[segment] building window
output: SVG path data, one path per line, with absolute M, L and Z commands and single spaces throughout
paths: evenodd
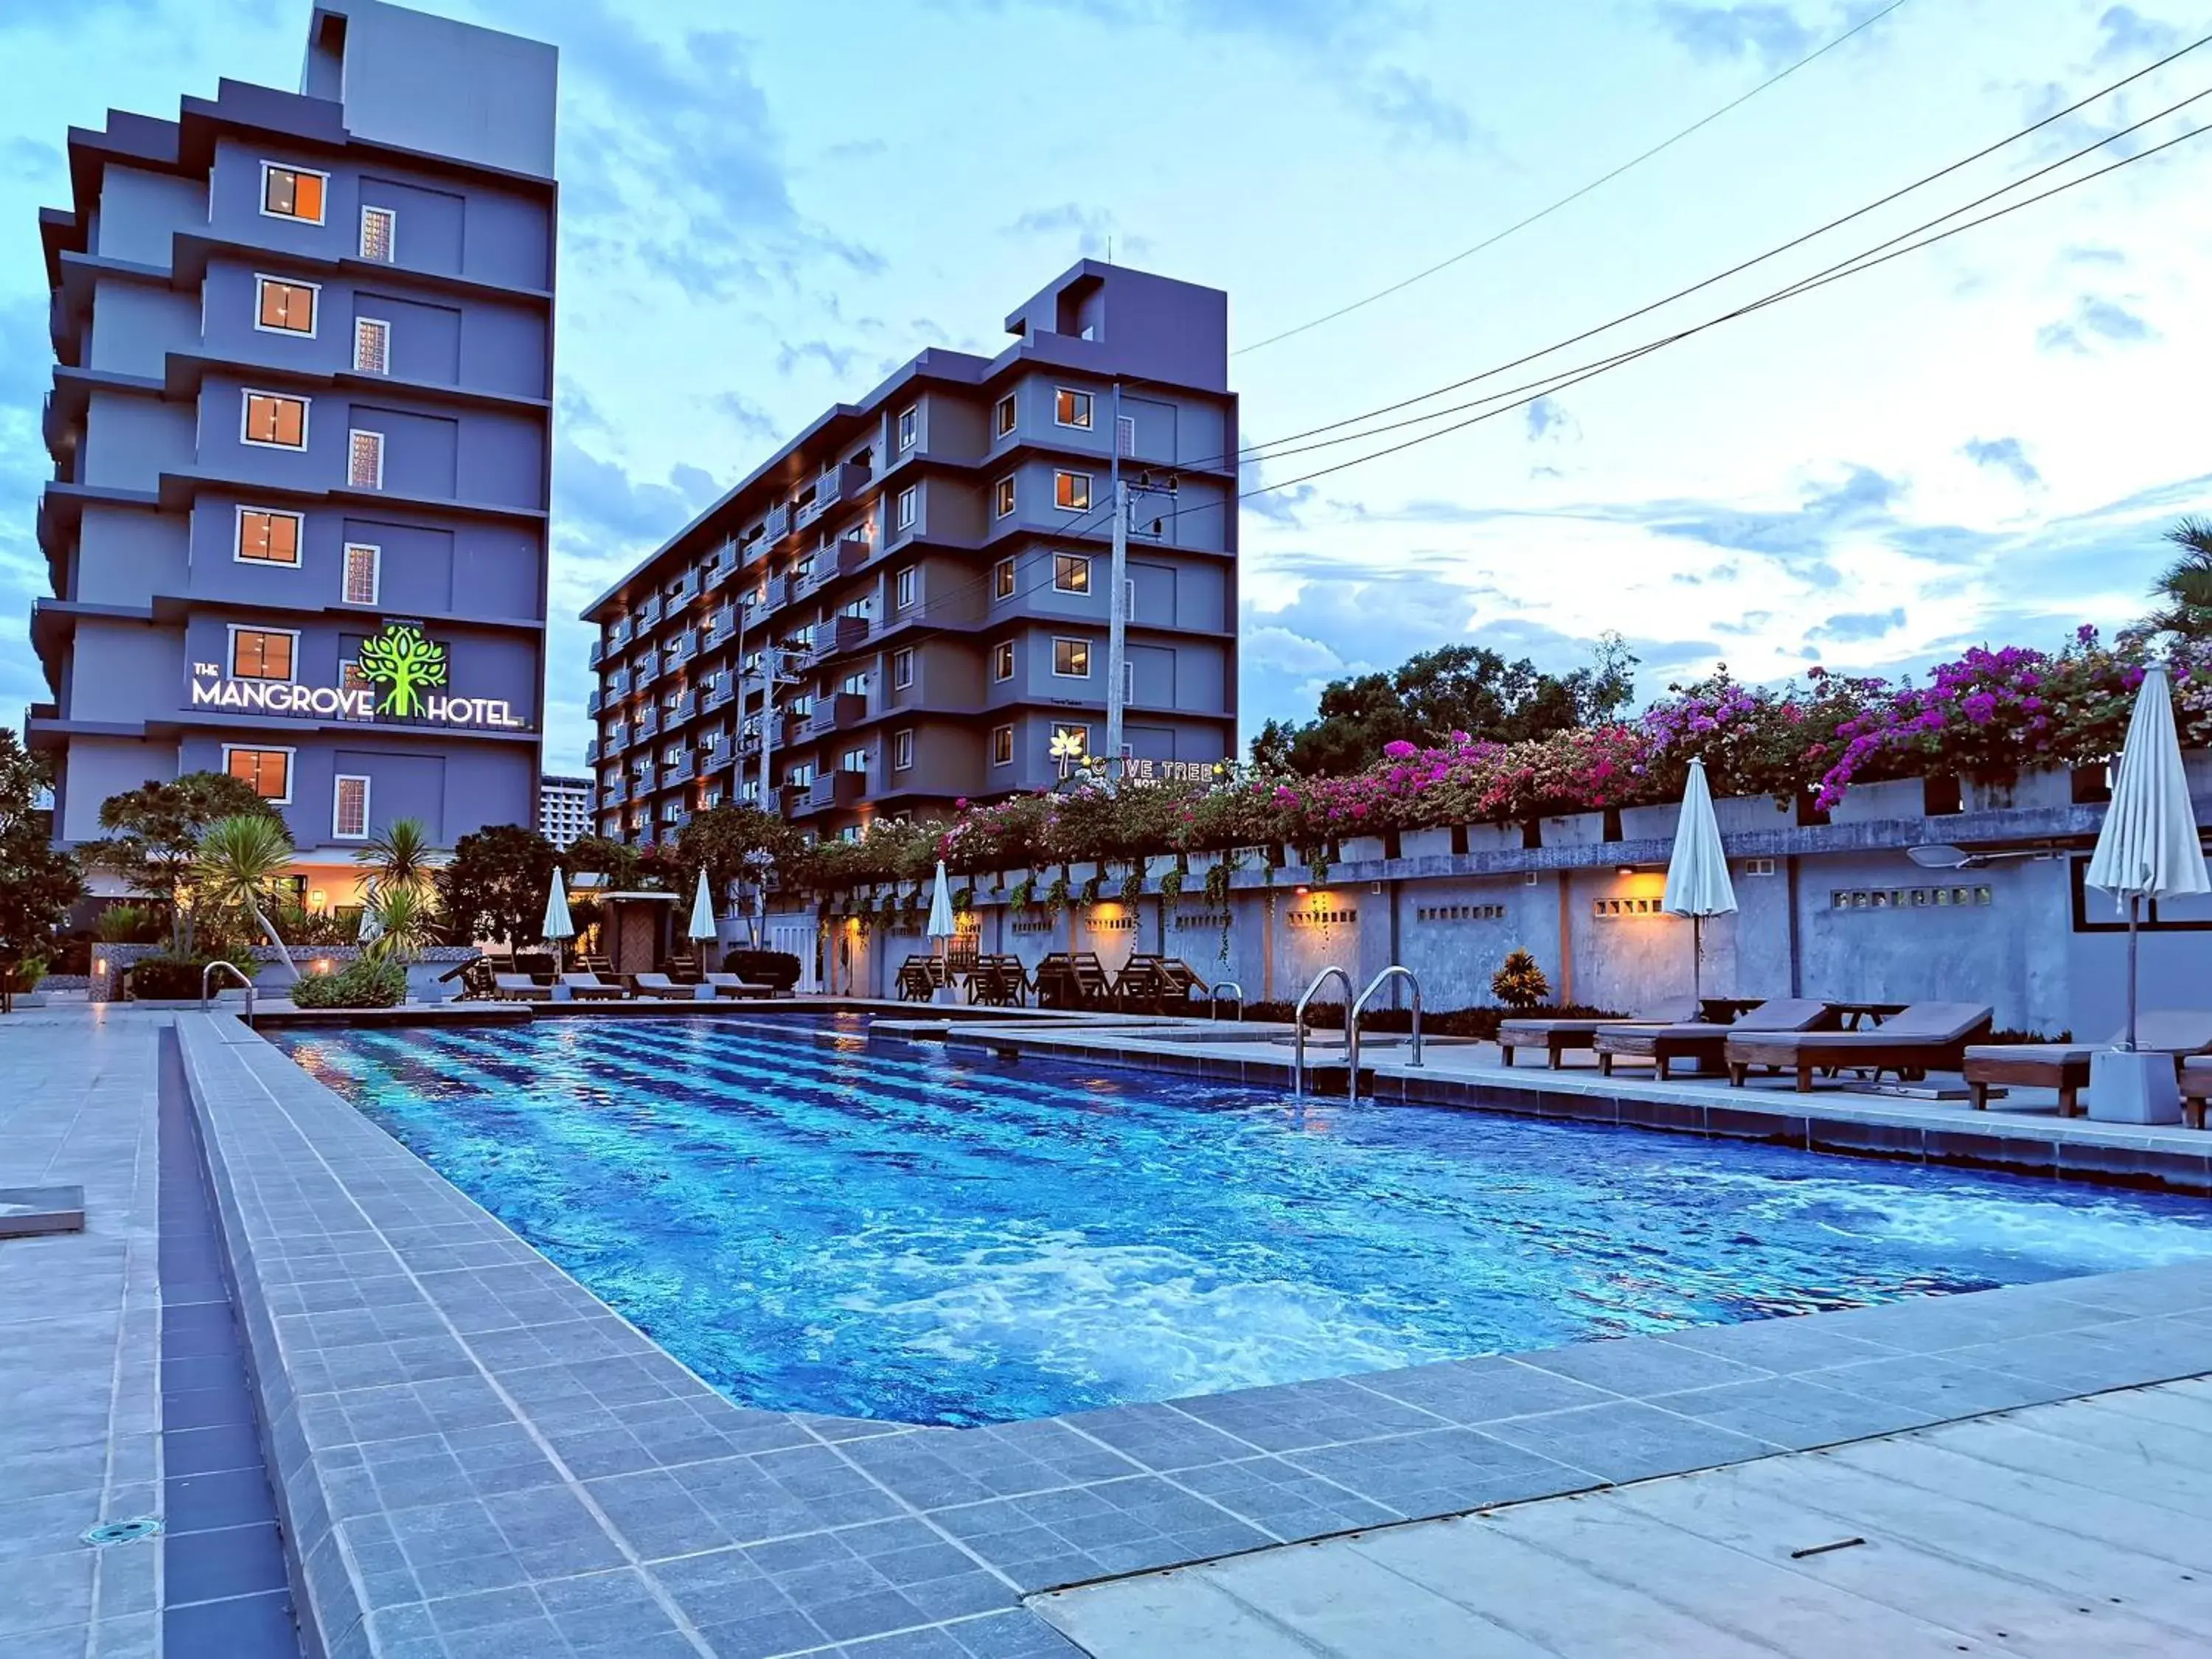
M 385 320 L 364 318 L 356 320 L 354 346 L 353 367 L 356 372 L 381 375 L 389 374 L 390 325 Z
M 1014 432 L 1017 423 L 1017 407 L 1014 394 L 1009 393 L 999 401 L 994 409 L 994 435 L 1001 437 Z
M 341 712 L 343 718 L 353 720 L 373 720 L 374 685 L 362 672 L 357 661 L 348 660 L 342 663 L 340 671 L 341 690 L 349 695 L 358 693 L 363 695 L 352 700 Z
M 1057 470 L 1054 474 L 1054 499 L 1056 507 L 1065 511 L 1088 512 L 1091 504 L 1091 477 L 1090 474 Z
M 395 258 L 396 216 L 392 209 L 364 205 L 362 210 L 359 248 L 362 259 L 391 263 Z
M 357 605 L 374 605 L 379 602 L 380 565 L 380 550 L 374 544 L 349 544 L 343 548 L 343 602 Z
M 894 732 L 891 739 L 892 758 L 892 769 L 896 771 L 911 769 L 914 764 L 915 733 L 910 728 Z
M 1012 514 L 1016 507 L 1016 480 L 1012 475 L 999 481 L 994 489 L 994 515 L 1003 519 Z
M 288 805 L 291 798 L 291 765 L 294 751 L 288 750 L 224 746 L 224 770 L 229 775 L 248 783 L 261 797 L 275 805 Z
M 994 766 L 1010 765 L 1013 758 L 1013 728 L 1012 725 L 1004 725 L 994 728 L 991 734 L 991 763 Z
M 366 840 L 368 831 L 370 779 L 366 775 L 338 775 L 334 781 L 333 838 L 343 840 Z
M 354 489 L 381 489 L 383 486 L 384 456 L 384 434 L 357 429 L 349 432 L 348 453 L 348 484 Z
M 916 522 L 918 508 L 918 489 L 910 486 L 900 490 L 895 498 L 894 518 L 895 528 L 902 531 L 912 528 Z
M 843 772 L 865 775 L 868 769 L 868 751 L 864 746 L 846 750 L 841 757 L 840 769 Z
M 1118 417 L 1116 423 L 1116 435 L 1118 453 L 1123 457 L 1133 457 L 1136 447 L 1136 420 L 1134 416 L 1124 415 Z
M 803 787 L 811 786 L 814 781 L 815 767 L 811 762 L 804 762 L 792 764 L 786 774 L 786 784 L 790 787 Z
M 259 331 L 295 333 L 312 337 L 315 332 L 318 289 L 315 285 L 257 276 L 257 302 L 255 326 Z
M 894 689 L 903 690 L 910 687 L 914 684 L 915 672 L 914 653 L 911 648 L 902 648 L 893 653 L 892 659 L 892 682 Z
M 232 678 L 285 681 L 294 679 L 297 635 L 290 631 L 262 629 L 233 626 L 230 629 L 230 674 Z
M 896 416 L 896 447 L 901 454 L 914 449 L 918 441 L 919 412 L 918 405 L 902 411 Z
M 1055 392 L 1055 422 L 1060 426 L 1086 429 L 1093 425 L 1093 398 L 1091 393 L 1061 386 Z
M 303 449 L 307 441 L 308 404 L 306 399 L 250 390 L 244 393 L 242 441 L 252 445 Z
M 1085 725 L 1055 724 L 1052 729 L 1052 749 L 1054 753 L 1066 756 L 1081 757 L 1089 755 L 1088 739 L 1089 729 Z
M 1013 597 L 1016 590 L 1016 562 L 1012 557 L 997 562 L 993 569 L 993 590 L 994 600 L 1002 600 Z
M 1056 591 L 1080 594 L 1091 593 L 1091 560 L 1085 556 L 1064 554 L 1054 555 L 1054 585 Z
M 1015 671 L 1015 647 L 1011 641 L 999 642 L 993 648 L 993 678 L 996 683 L 1012 679 Z
M 915 601 L 918 586 L 918 569 L 913 566 L 897 571 L 894 580 L 894 609 L 903 611 L 913 606 Z
M 867 690 L 868 676 L 866 671 L 847 674 L 840 683 L 840 693 L 850 695 L 865 695 Z
M 254 562 L 295 567 L 301 563 L 301 515 L 261 509 L 240 508 L 238 515 L 235 560 L 241 562 Z
M 328 175 L 323 173 L 263 162 L 263 215 L 293 219 L 320 225 L 324 221 Z
M 1088 678 L 1091 672 L 1090 641 L 1083 639 L 1059 637 L 1054 640 L 1053 672 L 1056 677 Z

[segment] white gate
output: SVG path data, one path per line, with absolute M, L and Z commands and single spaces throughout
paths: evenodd
M 788 922 L 771 922 L 769 927 L 769 949 L 796 956 L 799 964 L 799 976 L 793 989 L 809 994 L 817 990 L 817 931 L 810 921 Z

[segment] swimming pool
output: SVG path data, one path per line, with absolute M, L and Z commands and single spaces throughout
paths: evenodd
M 1306 1103 L 1131 1071 L 832 1047 L 764 1019 L 548 1019 L 521 1028 L 304 1029 L 274 1038 L 299 1061 L 732 1399 L 752 1407 L 967 1425 L 1572 1342 L 2212 1256 L 2212 1207 L 2195 1200 L 1801 1153 L 1778 1147 L 1414 1106 Z

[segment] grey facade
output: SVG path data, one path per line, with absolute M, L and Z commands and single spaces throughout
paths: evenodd
M 55 833 L 66 844 L 96 836 L 100 805 L 112 792 L 200 769 L 246 775 L 286 812 L 308 883 L 350 878 L 351 847 L 402 815 L 422 819 L 441 847 L 485 824 L 534 822 L 540 769 L 556 195 L 551 167 L 556 58 L 551 47 L 366 0 L 325 0 L 313 7 L 301 94 L 223 80 L 213 100 L 186 97 L 174 122 L 111 111 L 105 130 L 69 132 L 73 207 L 41 213 L 56 366 L 43 428 L 56 467 L 37 519 L 55 596 L 36 605 L 31 629 L 54 699 L 31 708 L 27 740 L 58 759 Z
M 776 809 L 826 836 L 854 831 L 877 816 L 920 816 L 1052 782 L 1054 734 L 1074 728 L 1089 754 L 1103 751 L 1114 465 L 1137 489 L 1130 550 L 1125 747 L 1140 761 L 1206 765 L 1236 752 L 1237 399 L 1227 388 L 1227 296 L 1219 291 L 1086 259 L 1022 305 L 1006 322 L 1016 342 L 996 357 L 925 350 L 863 398 L 829 410 L 582 613 L 599 627 L 592 744 L 601 833 L 640 843 L 672 835 L 696 809 L 757 798 L 764 744 L 770 750 Z M 779 653 L 788 681 L 764 708 L 761 677 Z
M 557 848 L 565 848 L 580 837 L 592 832 L 594 814 L 592 780 L 587 776 L 545 775 L 539 780 L 538 831 Z

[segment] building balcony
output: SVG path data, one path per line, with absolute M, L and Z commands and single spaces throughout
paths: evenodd
M 603 639 L 593 641 L 589 653 L 588 663 L 591 669 L 597 670 L 602 665 L 613 647 L 609 641 Z
M 668 709 L 665 717 L 666 724 L 672 727 L 695 718 L 698 711 L 698 699 L 696 690 L 687 690 L 680 695 Z
M 750 759 L 759 755 L 762 746 L 762 738 L 760 733 L 756 732 L 741 734 L 737 739 L 735 748 L 738 757 L 742 759 Z
M 692 781 L 696 775 L 694 756 L 687 750 L 673 760 L 666 762 L 660 769 L 659 786 L 665 787 Z
M 698 648 L 696 637 L 689 629 L 675 635 L 664 648 L 662 657 L 664 666 L 672 669 L 689 661 L 697 654 Z
M 867 468 L 851 463 L 843 463 L 824 472 L 817 481 L 812 502 L 800 512 L 798 521 L 799 527 L 812 523 L 842 503 L 855 497 L 867 483 L 871 475 Z
M 782 541 L 793 530 L 792 515 L 788 507 L 779 506 L 769 510 L 766 514 L 762 541 L 767 546 L 771 547 Z
M 863 694 L 841 692 L 818 700 L 807 725 L 807 737 L 815 739 L 855 726 L 867 716 L 867 699 Z
M 816 555 L 813 570 L 793 595 L 800 598 L 817 592 L 834 581 L 853 574 L 866 562 L 872 550 L 865 536 L 850 535 L 842 538 L 833 547 Z
M 629 798 L 628 786 L 623 780 L 618 778 L 611 783 L 603 781 L 598 787 L 599 803 L 603 807 L 622 804 Z
M 672 615 L 696 598 L 702 590 L 698 572 L 688 569 L 666 592 L 665 601 L 668 613 Z
M 730 744 L 726 741 L 708 745 L 700 757 L 698 764 L 700 773 L 703 775 L 722 771 L 732 765 L 735 758 L 735 753 Z
M 632 676 L 628 667 L 622 667 L 603 675 L 602 691 L 610 701 L 618 700 L 629 696 L 633 688 Z
M 807 660 L 809 666 L 819 665 L 840 654 L 859 648 L 869 637 L 870 625 L 866 617 L 840 615 L 811 629 Z
M 587 695 L 586 711 L 588 715 L 595 716 L 600 714 L 606 706 L 608 700 L 607 694 L 596 688 Z
M 689 810 L 679 806 L 672 812 L 663 813 L 660 827 L 661 836 L 665 840 L 690 823 L 692 815 Z
M 749 630 L 763 626 L 769 617 L 788 604 L 792 597 L 792 584 L 787 577 L 775 577 L 763 583 L 758 599 L 747 601 L 744 610 L 744 626 Z
M 595 763 L 601 758 L 602 748 L 600 738 L 596 737 L 587 739 L 585 750 L 585 758 L 587 765 Z
M 635 665 L 632 672 L 632 682 L 635 689 L 641 690 L 656 682 L 660 676 L 661 664 L 659 656 L 656 653 L 641 659 Z
M 633 613 L 634 626 L 641 633 L 655 626 L 661 620 L 664 613 L 659 594 L 647 596 L 635 608 Z
M 736 606 L 726 605 L 710 615 L 702 639 L 702 649 L 713 650 L 733 638 L 736 631 Z
M 633 799 L 641 799 L 650 794 L 656 786 L 657 773 L 653 766 L 649 763 L 638 765 L 634 770 L 629 783 L 630 793 Z
M 702 712 L 710 714 L 734 702 L 735 692 L 733 684 L 726 677 L 716 681 L 708 688 L 700 705 Z
M 702 580 L 702 591 L 712 592 L 735 575 L 741 565 L 735 545 L 726 544 L 716 554 L 705 568 Z
M 605 642 L 610 650 L 616 649 L 629 643 L 635 636 L 632 618 L 626 615 L 616 621 L 605 634 Z
M 635 734 L 639 738 L 649 738 L 658 733 L 660 728 L 660 716 L 658 708 L 647 708 L 637 719 L 635 724 Z
M 805 801 L 805 811 L 819 811 L 856 805 L 866 792 L 866 778 L 864 773 L 840 769 L 823 774 L 817 776 L 808 788 Z

